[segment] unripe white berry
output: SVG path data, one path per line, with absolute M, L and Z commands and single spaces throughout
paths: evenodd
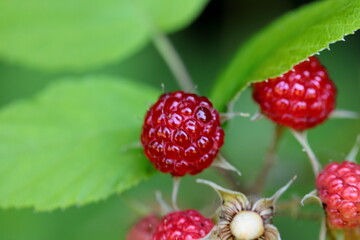
M 237 213 L 230 223 L 230 228 L 231 232 L 236 239 L 239 240 L 248 240 L 257 239 L 264 234 L 264 226 L 263 221 L 261 217 L 258 213 L 251 211 L 242 211 L 238 213 Z

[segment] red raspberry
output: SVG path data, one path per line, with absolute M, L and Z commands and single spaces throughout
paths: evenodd
M 203 238 L 210 232 L 214 225 L 214 223 L 209 219 L 203 217 L 200 213 L 195 210 L 188 210 L 182 211 L 173 212 L 167 215 L 163 218 L 161 222 L 158 226 L 153 236 L 152 240 L 197 240 Z
M 358 226 L 360 226 L 360 165 L 352 162 L 345 161 L 341 163 L 335 162 L 327 165 L 323 171 L 317 176 L 316 183 L 320 199 L 323 202 L 329 224 L 333 227 L 338 229 L 351 228 Z
M 329 78 L 326 70 L 315 57 L 311 57 L 306 61 L 302 62 L 294 67 L 292 70 L 280 77 L 269 79 L 263 82 L 253 84 L 254 88 L 253 95 L 254 100 L 259 104 L 263 113 L 276 123 L 287 126 L 297 130 L 302 130 L 314 127 L 326 120 L 328 116 L 333 110 L 335 106 L 336 88 L 332 81 Z
M 140 219 L 140 221 L 135 224 L 128 233 L 126 237 L 126 240 L 151 240 L 156 228 L 160 222 L 160 220 L 157 216 L 153 215 L 151 215 Z
M 221 127 L 220 120 L 218 112 L 214 109 L 211 102 L 205 97 L 200 97 L 194 94 L 185 93 L 181 91 L 163 94 L 159 99 L 148 111 L 144 121 L 141 138 L 145 154 L 157 169 L 165 173 L 170 173 L 174 176 L 182 176 L 186 174 L 194 175 L 209 167 L 218 153 L 219 149 L 223 144 L 224 138 L 224 132 Z

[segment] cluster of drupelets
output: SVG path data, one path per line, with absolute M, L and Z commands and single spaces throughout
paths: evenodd
M 224 131 L 220 125 L 230 117 L 243 114 L 219 114 L 208 99 L 195 94 L 178 91 L 164 94 L 158 100 L 148 111 L 145 117 L 141 139 L 145 154 L 157 169 L 174 177 L 173 200 L 172 207 L 167 206 L 161 198 L 159 200 L 165 213 L 162 217 L 155 213 L 141 219 L 128 233 L 127 240 L 198 240 L 202 239 L 221 240 L 250 240 L 254 239 L 273 240 L 280 240 L 280 233 L 272 223 L 276 201 L 291 184 L 293 179 L 269 198 L 261 198 L 254 202 L 250 201 L 243 193 L 226 189 L 212 182 L 199 179 L 198 182 L 209 185 L 219 194 L 221 201 L 219 208 L 210 219 L 203 216 L 196 210 L 179 211 L 176 201 L 180 178 L 186 174 L 194 175 L 211 166 L 221 167 L 228 170 L 237 170 L 218 153 L 224 142 Z M 342 115 L 353 117 L 355 113 L 335 111 L 336 88 L 329 78 L 326 70 L 315 57 L 311 57 L 282 76 L 253 84 L 253 98 L 260 106 L 261 112 L 256 116 L 266 116 L 276 123 L 278 135 L 284 127 L 289 127 L 308 155 L 316 177 L 317 189 L 304 197 L 303 201 L 309 198 L 317 198 L 326 212 L 320 238 L 326 239 L 326 229 L 348 230 L 358 229 L 360 225 L 360 166 L 354 162 L 359 146 L 359 139 L 343 163 L 330 163 L 323 170 L 307 141 L 306 130 L 321 123 L 331 116 Z M 352 239 L 360 239 L 358 235 Z

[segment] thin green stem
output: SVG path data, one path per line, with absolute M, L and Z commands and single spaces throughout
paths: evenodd
M 345 160 L 352 162 L 356 162 L 356 158 L 360 148 L 360 133 L 357 137 L 357 138 L 354 145 L 347 156 Z
M 179 209 L 178 205 L 177 204 L 177 197 L 178 193 L 181 180 L 181 178 L 179 177 L 173 177 L 173 182 L 172 199 L 172 206 L 174 210 L 178 211 Z
M 177 52 L 169 39 L 165 35 L 158 31 L 154 31 L 153 37 L 153 41 L 157 49 L 169 67 L 175 77 L 176 80 L 181 88 L 182 89 L 187 92 L 191 92 L 195 93 L 197 92 L 195 86 L 192 81 L 190 76 L 187 71 L 185 66 Z
M 250 117 L 250 114 L 249 113 L 237 112 L 229 112 L 227 113 L 220 113 L 220 117 L 221 123 L 224 123 L 238 116 L 239 117 Z
M 326 221 L 325 217 L 322 217 L 320 230 L 319 235 L 319 240 L 326 240 L 326 236 L 327 230 Z
M 276 160 L 276 151 L 278 147 L 279 143 L 284 131 L 284 127 L 280 125 L 276 124 L 272 140 L 269 148 L 266 155 L 262 168 L 259 173 L 255 181 L 253 188 L 253 193 L 256 195 L 260 195 L 262 192 L 264 188 L 269 174 Z
M 308 142 L 307 133 L 306 131 L 300 131 L 292 130 L 292 132 L 294 136 L 298 141 L 301 145 L 308 156 L 314 172 L 315 176 L 317 176 L 320 171 L 322 167 L 313 151 L 312 150 Z
M 330 114 L 330 118 L 335 118 L 352 119 L 358 119 L 360 118 L 360 114 L 357 112 L 347 110 L 337 109 Z
M 156 199 L 160 207 L 161 213 L 161 215 L 165 215 L 175 210 L 173 209 L 164 201 L 162 197 L 162 193 L 160 191 L 156 191 L 155 193 L 156 195 Z

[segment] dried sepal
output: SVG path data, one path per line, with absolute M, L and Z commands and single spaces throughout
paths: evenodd
M 296 179 L 297 178 L 296 174 L 290 181 L 276 192 L 275 193 L 272 197 L 269 198 L 273 201 L 273 204 L 275 204 L 280 197 L 284 192 L 288 190 L 288 189 Z
M 264 240 L 281 240 L 280 234 L 278 230 L 274 225 L 270 224 L 266 224 L 265 227 L 265 232 L 264 236 L 263 236 L 259 239 Z
M 272 197 L 260 199 L 253 204 L 252 211 L 256 211 L 257 212 L 262 216 L 267 224 L 274 214 L 275 211 L 274 207 L 276 203 L 279 198 L 290 186 L 296 178 L 298 176 L 294 176 L 288 183 L 277 191 Z
M 220 207 L 224 210 L 225 209 L 232 204 L 236 205 L 236 207 L 239 211 L 244 209 L 248 209 L 250 205 L 250 203 L 246 196 L 243 193 L 226 189 L 210 181 L 202 179 L 197 179 L 197 182 L 200 183 L 207 185 L 211 187 L 219 194 L 220 198 L 222 201 L 222 207 Z
M 314 202 L 318 204 L 322 207 L 323 205 L 321 199 L 319 198 L 317 190 L 316 189 L 312 191 L 304 196 L 301 200 L 301 204 L 303 207 L 305 203 L 308 202 Z
M 223 155 L 219 154 L 218 155 L 213 162 L 211 166 L 213 167 L 217 167 L 225 170 L 232 171 L 241 176 L 241 172 L 234 166 L 228 161 L 226 159 Z
M 212 222 L 218 222 L 219 220 L 219 214 L 221 211 L 221 206 L 220 206 L 216 209 L 218 210 L 215 210 L 212 216 L 211 215 L 211 219 L 214 221 Z
M 265 198 L 266 199 L 260 199 L 254 203 L 253 208 L 252 206 L 252 211 L 259 213 L 259 215 L 263 218 L 265 223 L 268 223 L 271 219 L 274 214 L 275 210 L 274 209 L 273 201 Z
M 246 239 L 269 240 L 280 240 L 280 235 L 276 227 L 271 224 L 271 221 L 274 214 L 274 206 L 279 197 L 287 190 L 296 177 L 294 177 L 283 187 L 276 192 L 272 197 L 261 199 L 252 204 L 244 194 L 239 192 L 228 190 L 212 182 L 206 180 L 198 179 L 197 182 L 208 185 L 214 189 L 219 195 L 222 201 L 217 215 L 218 217 L 216 223 L 210 234 L 202 240 L 242 240 Z

